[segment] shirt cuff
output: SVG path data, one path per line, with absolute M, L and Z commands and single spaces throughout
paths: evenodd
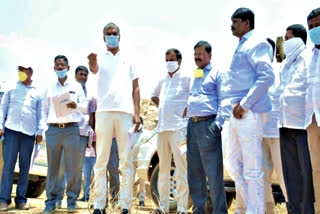
M 240 105 L 244 110 L 248 110 L 250 107 L 250 105 L 248 103 L 246 98 L 245 98 L 240 101 Z
M 221 131 L 222 124 L 218 121 L 215 121 L 216 124 L 220 131 Z

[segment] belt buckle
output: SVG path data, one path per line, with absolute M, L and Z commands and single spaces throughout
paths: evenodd
M 58 124 L 58 127 L 61 128 L 65 128 L 65 124 L 64 123 L 62 124 Z
M 191 117 L 192 121 L 196 123 L 198 122 L 198 117 L 194 116 L 195 117 Z

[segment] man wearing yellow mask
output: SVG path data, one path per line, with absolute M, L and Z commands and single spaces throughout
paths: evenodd
M 221 127 L 224 122 L 225 114 L 225 108 L 221 108 L 220 90 L 222 83 L 221 73 L 216 71 L 211 64 L 211 45 L 205 41 L 199 41 L 194 47 L 194 59 L 198 69 L 194 71 L 194 78 L 187 107 L 187 117 L 189 117 L 187 128 L 187 173 L 190 195 L 194 203 L 193 209 L 194 213 L 201 214 L 205 213 L 205 205 L 207 198 L 207 180 L 210 190 L 212 205 L 214 209 L 212 213 L 217 214 L 228 214 L 224 189 L 223 174 L 222 146 L 221 137 Z
M 26 195 L 28 184 L 28 176 L 31 157 L 34 145 L 42 141 L 42 129 L 40 125 L 41 109 L 41 98 L 40 94 L 34 85 L 31 79 L 33 72 L 32 68 L 26 68 L 22 66 L 18 66 L 18 71 L 19 80 L 15 86 L 4 94 L 0 108 L 0 120 L 1 124 L 0 131 L 0 136 L 5 138 L 2 145 L 3 153 L 3 160 L 4 162 L 0 195 L 0 211 L 8 211 L 8 206 L 11 202 L 11 195 L 13 180 L 14 170 L 18 155 L 19 153 L 19 180 L 15 199 L 16 209 L 24 210 L 28 209 Z

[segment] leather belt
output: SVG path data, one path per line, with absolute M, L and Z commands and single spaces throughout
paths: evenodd
M 61 128 L 65 128 L 73 126 L 78 124 L 79 123 L 71 122 L 69 123 L 50 123 L 49 126 Z
M 202 121 L 204 121 L 210 119 L 215 119 L 216 117 L 216 115 L 210 115 L 208 116 L 204 116 L 200 117 L 194 116 L 190 117 L 191 120 L 196 123 Z

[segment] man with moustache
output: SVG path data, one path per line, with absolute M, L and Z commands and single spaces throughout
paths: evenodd
M 271 104 L 270 99 L 267 94 L 269 87 L 273 84 L 274 76 L 271 63 L 272 53 L 272 49 L 265 38 L 259 38 L 255 35 L 254 28 L 254 14 L 249 8 L 240 8 L 235 11 L 231 17 L 232 23 L 231 28 L 233 35 L 239 38 L 239 43 L 234 55 L 229 71 L 227 73 L 227 79 L 224 85 L 224 101 L 233 106 L 232 113 L 230 111 L 229 134 L 227 145 L 226 165 L 225 165 L 232 178 L 235 182 L 237 194 L 240 194 L 245 204 L 246 210 L 236 210 L 236 213 L 245 213 L 265 214 L 264 201 L 264 174 L 262 168 L 262 148 L 261 143 L 263 136 L 263 114 L 271 110 Z
M 315 200 L 314 208 L 316 214 L 320 214 L 320 156 L 319 158 L 320 150 L 320 100 L 319 96 L 320 92 L 320 8 L 316 8 L 310 12 L 307 18 L 309 33 L 310 38 L 314 45 L 312 52 L 312 56 L 310 64 L 308 68 L 307 75 L 307 83 L 306 104 L 306 108 L 305 127 L 307 130 L 309 147 L 312 166 L 313 172 L 313 181 Z
M 187 107 L 187 115 L 189 119 L 187 127 L 187 172 L 190 195 L 194 203 L 193 209 L 193 213 L 200 214 L 206 213 L 205 208 L 208 193 L 207 186 L 207 180 L 210 190 L 212 205 L 214 209 L 212 213 L 217 214 L 227 213 L 227 209 L 223 178 L 223 162 L 222 155 L 221 128 L 224 121 L 224 112 L 221 108 L 220 89 L 221 91 L 221 77 L 220 73 L 213 69 L 211 63 L 211 45 L 205 41 L 199 41 L 194 47 L 194 58 L 198 69 L 194 71 L 194 78 Z

